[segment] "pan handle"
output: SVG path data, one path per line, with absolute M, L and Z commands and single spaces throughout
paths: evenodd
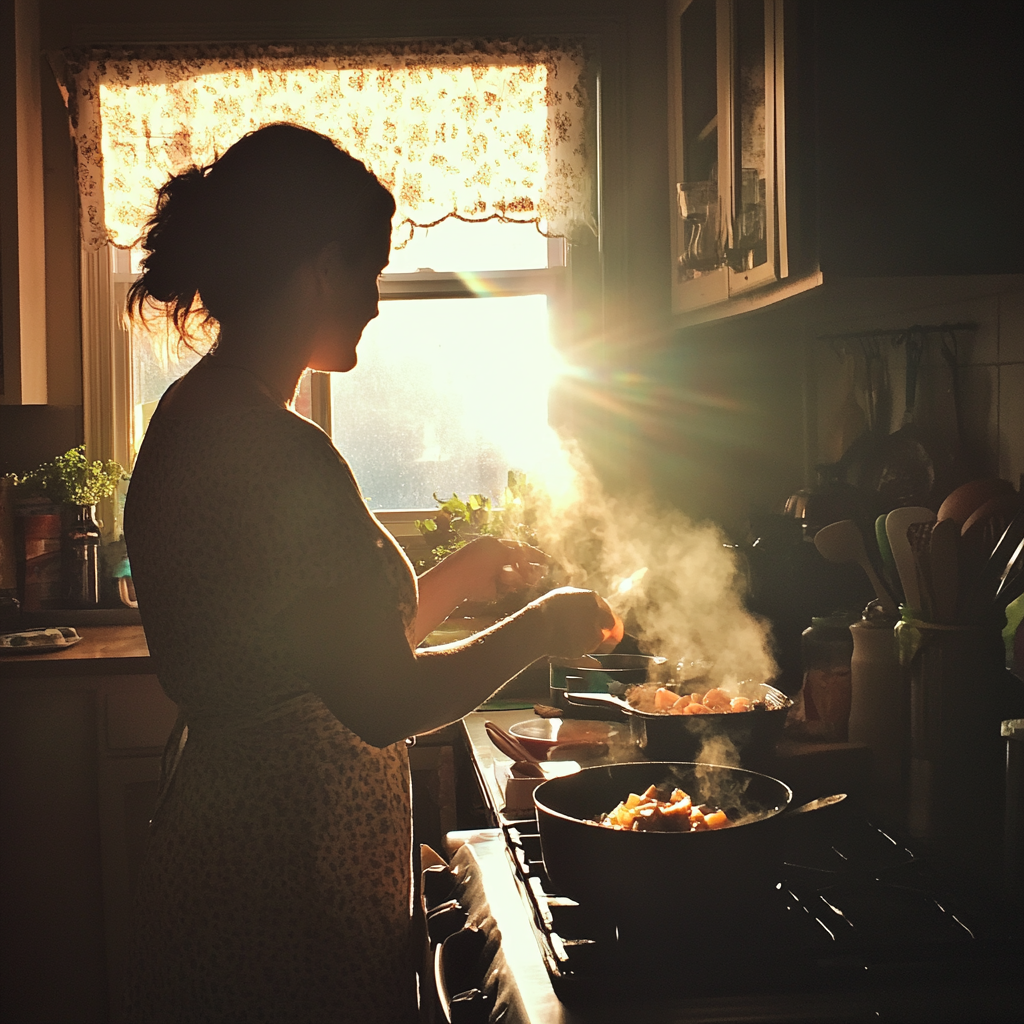
M 660 718 L 664 716 L 642 711 L 636 708 L 627 701 L 610 693 L 594 692 L 566 692 L 565 697 L 566 703 L 587 707 L 594 707 L 618 710 L 625 714 L 645 718 Z

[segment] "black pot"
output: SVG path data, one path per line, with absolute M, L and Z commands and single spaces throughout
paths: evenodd
M 550 780 L 537 788 L 534 795 L 545 869 L 557 892 L 609 911 L 618 921 L 652 921 L 740 907 L 779 880 L 782 861 L 778 817 L 792 802 L 792 790 L 778 779 L 742 769 L 681 762 L 643 762 L 591 767 L 571 776 Z M 611 810 L 631 792 L 643 793 L 649 785 L 667 783 L 688 791 L 696 804 L 705 802 L 723 808 L 736 825 L 718 830 L 692 833 L 631 832 L 599 826 L 595 819 Z
M 738 759 L 741 766 L 757 770 L 770 764 L 776 743 L 781 736 L 792 700 L 780 691 L 766 684 L 759 684 L 754 697 L 768 698 L 772 707 L 742 712 L 701 715 L 675 715 L 642 713 L 624 703 L 604 704 L 608 709 L 628 718 L 632 737 L 638 749 L 648 758 L 655 761 L 698 761 L 714 763 L 730 763 Z M 574 695 L 565 699 L 570 706 L 574 700 L 595 701 L 594 695 Z

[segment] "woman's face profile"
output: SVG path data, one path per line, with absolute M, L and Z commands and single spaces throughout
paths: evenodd
M 324 282 L 323 311 L 315 337 L 313 350 L 308 364 L 311 369 L 332 372 L 348 372 L 357 365 L 356 349 L 366 325 L 378 315 L 379 292 L 378 279 L 387 263 L 386 257 L 382 264 L 379 258 L 371 258 L 353 265 L 332 259 L 322 276 Z

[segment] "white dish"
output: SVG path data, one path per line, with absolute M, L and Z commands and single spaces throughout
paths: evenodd
M 0 635 L 0 654 L 49 653 L 67 648 L 76 644 L 82 639 L 72 627 L 52 627 L 43 629 L 37 629 Z

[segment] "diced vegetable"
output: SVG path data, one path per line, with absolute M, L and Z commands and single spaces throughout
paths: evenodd
M 732 824 L 723 810 L 705 805 L 694 807 L 690 795 L 677 787 L 669 793 L 666 789 L 662 791 L 652 785 L 641 795 L 632 793 L 609 813 L 599 818 L 599 824 L 615 829 L 629 831 L 703 831 L 726 827 Z

